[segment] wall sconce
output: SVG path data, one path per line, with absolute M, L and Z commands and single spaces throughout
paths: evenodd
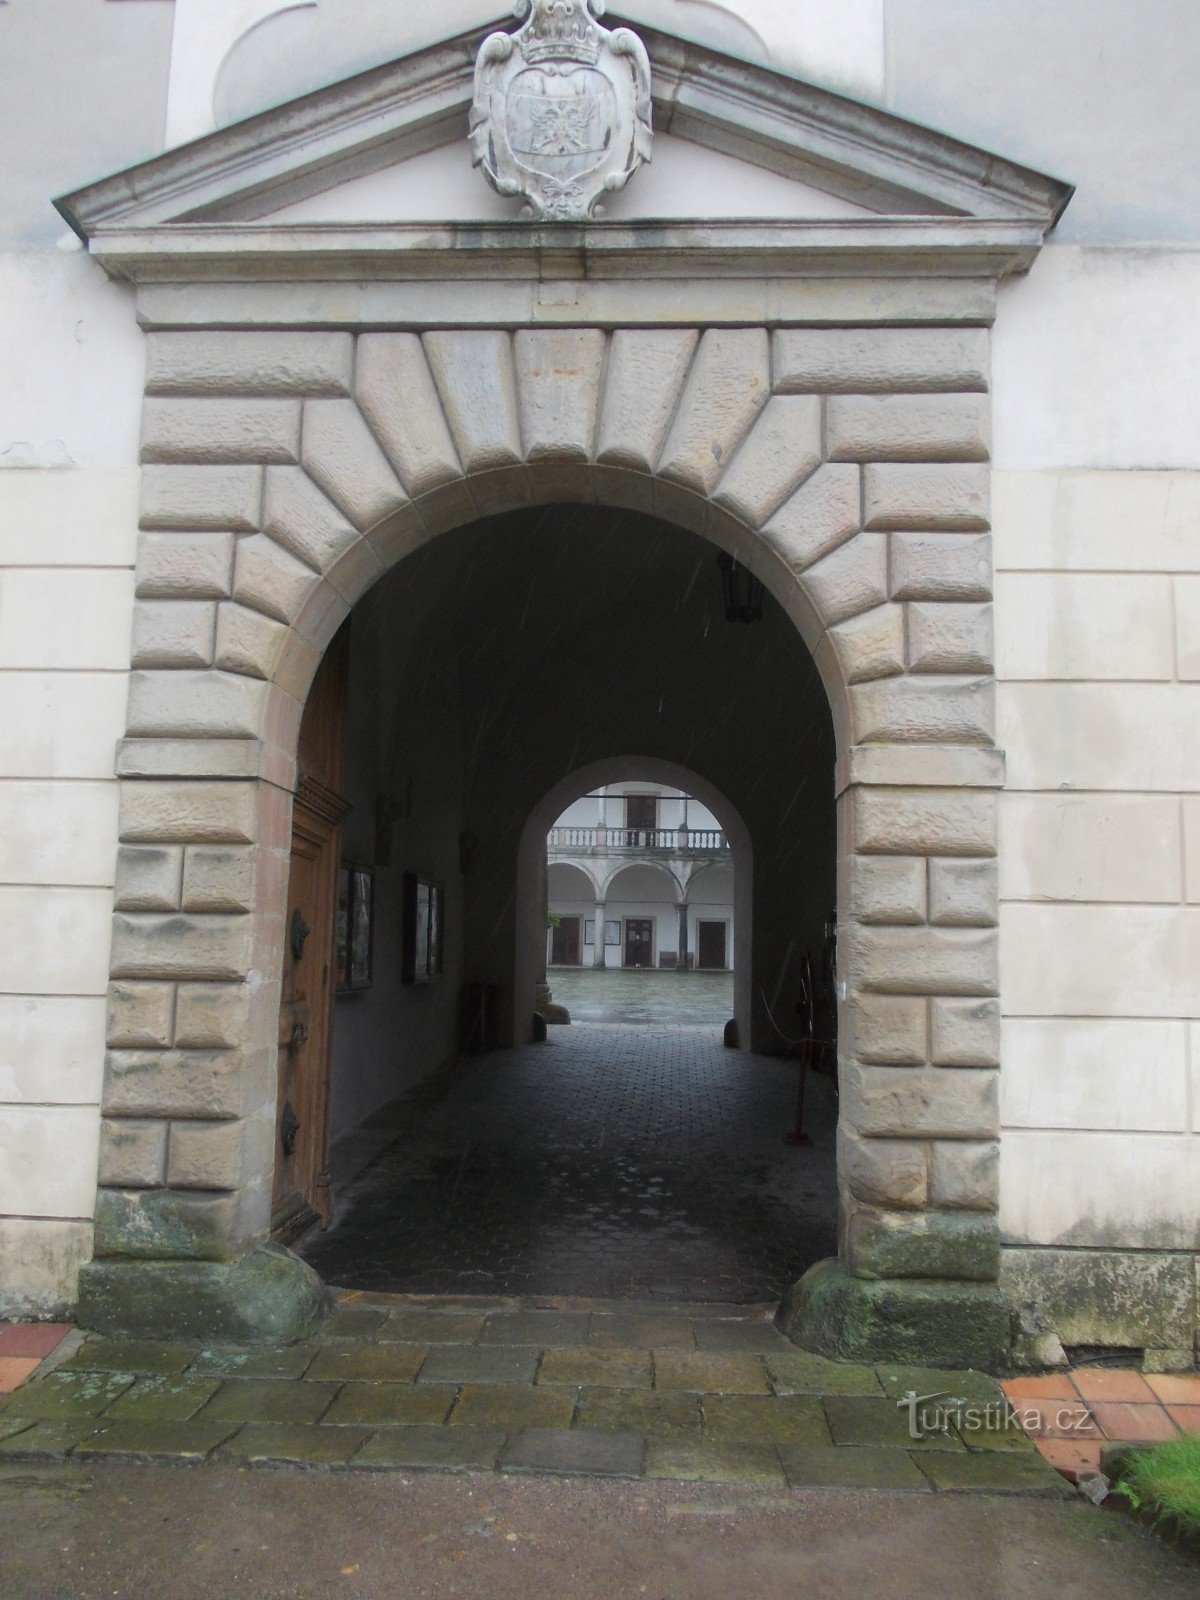
M 722 552 L 718 558 L 724 592 L 726 620 L 731 623 L 754 623 L 762 620 L 765 595 L 764 585 L 745 568 L 730 554 Z

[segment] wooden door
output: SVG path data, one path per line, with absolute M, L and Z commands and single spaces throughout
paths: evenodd
M 625 923 L 625 967 L 651 968 L 653 964 L 653 942 L 654 925 L 652 919 L 627 919 Z
M 292 1240 L 316 1221 L 326 1226 L 329 1218 L 328 1119 L 333 1023 L 336 897 L 342 821 L 350 808 L 340 795 L 345 697 L 347 642 L 345 629 L 331 645 L 315 679 L 303 719 L 298 751 L 299 781 L 295 795 L 279 1033 L 277 1135 L 271 1231 L 278 1240 Z
M 658 797 L 654 795 L 627 795 L 626 800 L 626 845 L 637 848 L 649 848 L 654 846 L 658 820 Z
M 552 931 L 551 952 L 551 964 L 556 965 L 577 966 L 581 964 L 581 952 L 580 921 L 579 917 L 563 917 Z
M 698 953 L 697 964 L 699 968 L 713 970 L 725 970 L 727 966 L 727 927 L 724 921 L 699 921 L 698 926 Z

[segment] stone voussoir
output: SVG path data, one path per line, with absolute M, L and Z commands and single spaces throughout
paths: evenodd
M 822 414 L 820 401 L 813 396 L 772 396 L 720 480 L 713 499 L 751 527 L 758 528 L 816 472 L 822 461 Z
M 412 332 L 364 333 L 358 340 L 356 383 L 356 397 L 365 418 L 384 449 L 408 494 L 415 499 L 462 478 L 462 469 L 420 337 Z
M 657 467 L 659 476 L 705 495 L 711 495 L 725 469 L 766 404 L 770 391 L 770 352 L 767 332 L 760 329 L 710 329 L 703 335 Z
M 875 462 L 864 467 L 864 524 L 869 530 L 933 530 L 962 531 L 985 530 L 990 527 L 990 474 L 986 464 L 933 464 L 902 462 Z
M 529 462 L 546 461 L 590 462 L 592 456 L 606 348 L 606 335 L 598 329 L 538 329 L 521 329 L 514 335 L 514 358 L 524 455 Z
M 234 557 L 234 537 L 228 533 L 143 533 L 139 540 L 134 589 L 139 599 L 171 601 L 210 601 L 225 598 L 231 591 Z
M 627 467 L 642 473 L 652 472 L 662 452 L 676 407 L 699 343 L 699 331 L 688 329 L 620 329 L 612 334 L 605 387 L 597 435 L 597 460 L 602 464 Z
M 407 504 L 409 499 L 354 400 L 318 399 L 305 402 L 301 458 L 306 473 L 357 529 L 367 531 Z
M 991 600 L 993 589 L 992 535 L 915 532 L 898 532 L 891 537 L 891 595 L 897 600 L 947 602 L 985 602 Z

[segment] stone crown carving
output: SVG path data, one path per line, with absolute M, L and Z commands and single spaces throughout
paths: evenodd
M 579 221 L 600 213 L 603 196 L 624 188 L 642 163 L 652 158 L 651 68 L 644 44 L 630 29 L 606 30 L 595 19 L 604 13 L 605 0 L 518 0 L 514 14 L 527 20 L 515 34 L 495 33 L 484 41 L 477 60 L 471 124 L 472 159 L 499 194 L 526 199 L 525 215 L 547 220 Z

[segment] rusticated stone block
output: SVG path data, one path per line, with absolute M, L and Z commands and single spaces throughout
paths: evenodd
M 306 471 L 321 490 L 359 530 L 369 530 L 409 501 L 377 441 L 371 433 L 355 403 L 349 400 L 318 400 L 305 402 L 301 457 Z
M 600 463 L 624 466 L 645 473 L 652 472 L 661 454 L 680 395 L 699 342 L 699 333 L 693 330 L 625 329 L 613 333 L 598 435 L 597 458 Z
M 256 902 L 257 853 L 252 847 L 234 848 L 219 846 L 188 846 L 185 856 L 182 899 L 183 909 L 190 912 L 233 912 L 254 910 Z
M 265 615 L 260 611 L 225 602 L 218 609 L 215 657 L 215 664 L 219 669 L 265 680 L 274 680 L 289 639 L 289 630 L 284 624 Z
M 106 1035 L 109 1046 L 132 1048 L 168 1046 L 172 1039 L 172 1023 L 175 1001 L 175 987 L 168 983 L 117 982 L 109 984 Z
M 1000 1059 L 1001 1014 L 997 1000 L 937 998 L 931 1004 L 931 1059 L 940 1067 L 988 1068 L 998 1066 Z
M 864 1139 L 844 1125 L 838 1129 L 837 1148 L 839 1179 L 859 1202 L 906 1209 L 926 1206 L 929 1196 L 929 1144 L 923 1141 Z
M 856 742 L 906 744 L 946 743 L 954 745 L 993 744 L 995 737 L 995 692 L 992 678 L 958 679 L 921 678 L 907 675 L 852 685 L 850 692 Z
M 1197 1326 L 1196 1258 L 1189 1254 L 1134 1250 L 1035 1247 L 1004 1250 L 1001 1285 L 1011 1306 L 1032 1308 L 1066 1345 L 1097 1345 L 1138 1349 L 1191 1347 Z
M 778 396 L 771 398 L 721 478 L 714 499 L 750 526 L 758 529 L 822 464 L 822 429 L 821 402 L 812 396 Z
M 144 1051 L 110 1050 L 106 1061 L 104 1108 L 108 1117 L 230 1119 L 243 1115 L 246 1093 L 244 1058 L 239 1051 Z
M 811 328 L 779 331 L 774 338 L 774 382 L 778 393 L 869 393 L 963 391 L 986 391 L 990 382 L 989 335 L 985 328 Z
M 212 600 L 226 597 L 231 591 L 235 539 L 228 533 L 161 534 L 146 533 L 139 538 L 135 584 L 135 591 L 139 598 L 173 600 Z
M 924 394 L 875 396 L 832 396 L 827 402 L 828 454 L 832 461 L 869 461 L 971 462 L 988 460 L 990 453 L 990 402 L 987 396 L 971 394 Z
M 903 463 L 877 463 L 864 467 L 864 507 L 866 528 L 884 530 L 978 530 L 990 527 L 990 477 L 987 465 L 938 465 Z
M 273 1126 L 268 1120 L 260 1118 L 222 1122 L 185 1121 L 172 1124 L 167 1172 L 167 1183 L 174 1188 L 215 1191 L 236 1189 L 270 1163 Z
M 356 397 L 365 416 L 410 496 L 416 498 L 462 476 L 462 470 L 419 335 L 401 332 L 363 334 L 358 341 Z
M 139 668 L 204 668 L 212 663 L 215 620 L 215 609 L 212 601 L 158 600 L 141 599 L 135 602 L 133 620 L 132 665 Z
M 866 1066 L 852 1063 L 843 1067 L 843 1115 L 861 1136 L 881 1138 L 994 1140 L 999 1135 L 998 1073 L 968 1069 L 891 1066 Z
M 222 395 L 341 395 L 349 393 L 354 361 L 353 337 L 340 332 L 205 330 L 181 332 L 153 332 L 147 337 L 147 392 L 151 394 Z
M 529 462 L 545 460 L 591 461 L 606 346 L 605 333 L 594 329 L 522 329 L 514 336 L 514 353 L 524 453 Z
M 930 862 L 930 921 L 936 924 L 970 927 L 992 927 L 998 922 L 998 864 L 993 860 L 972 859 L 966 860 L 941 859 Z
M 296 462 L 300 439 L 300 402 L 291 400 L 245 398 L 197 399 L 148 398 L 143 406 L 141 460 L 147 463 L 239 463 Z
M 122 844 L 118 850 L 114 904 L 119 911 L 171 911 L 179 908 L 183 853 L 180 847 Z
M 127 780 L 121 785 L 120 836 L 124 843 L 250 843 L 256 841 L 258 830 L 258 797 L 256 784 L 229 782 Z
M 847 906 L 850 918 L 866 924 L 922 925 L 926 922 L 927 899 L 927 865 L 924 858 L 880 855 L 846 859 L 838 864 L 844 882 L 843 903 Z
M 321 581 L 310 568 L 265 534 L 237 541 L 232 594 L 238 602 L 280 622 L 289 623 L 297 618 Z
M 825 464 L 778 511 L 763 531 L 764 540 L 780 554 L 793 571 L 802 572 L 854 536 L 861 526 L 861 475 L 859 467 L 843 464 Z
M 769 343 L 765 329 L 710 329 L 703 336 L 658 465 L 660 476 L 706 495 L 711 493 L 767 401 L 770 392 Z
M 162 1120 L 106 1120 L 101 1123 L 99 1166 L 99 1185 L 111 1188 L 153 1188 L 161 1185 L 165 1179 L 168 1125 Z
M 502 331 L 443 331 L 424 334 L 423 345 L 460 458 L 466 472 L 475 473 L 519 464 L 523 458 L 511 336 Z
M 845 1234 L 846 1259 L 852 1273 L 875 1278 L 908 1278 L 992 1282 L 998 1278 L 1000 1266 L 999 1232 L 994 1218 L 962 1212 L 903 1212 L 860 1206 L 847 1219 Z
M 846 976 L 872 993 L 991 996 L 998 992 L 998 940 L 994 932 L 960 928 L 874 927 L 859 925 L 847 939 Z
M 127 725 L 128 736 L 152 738 L 210 739 L 214 738 L 253 739 L 260 737 L 265 721 L 267 685 L 261 681 L 218 671 L 201 672 L 178 670 L 131 673 Z
M 949 789 L 893 789 L 860 787 L 853 792 L 853 843 L 858 852 L 877 854 L 920 854 L 940 856 L 994 856 L 997 848 L 998 806 L 993 792 Z
M 999 1199 L 999 1141 L 974 1142 L 941 1140 L 931 1145 L 931 1198 L 934 1207 L 995 1212 Z
M 993 582 L 991 535 L 974 535 L 899 533 L 891 539 L 891 593 L 895 599 L 954 602 L 985 601 L 991 599 Z
M 905 635 L 904 607 L 888 603 L 861 614 L 830 630 L 830 637 L 836 651 L 845 681 L 851 685 L 904 673 Z
M 993 607 L 983 604 L 919 603 L 908 605 L 908 658 L 910 670 L 919 673 L 992 673 L 995 657 Z
M 848 1001 L 842 1012 L 842 1036 L 846 1052 L 864 1064 L 924 1066 L 927 1058 L 928 1042 L 927 1000 L 923 997 L 857 994 Z
M 112 973 L 117 978 L 180 978 L 228 980 L 241 979 L 249 969 L 252 951 L 253 921 L 247 916 L 205 915 L 159 915 L 118 913 L 114 918 L 112 953 Z
M 202 1194 L 161 1189 L 131 1191 L 105 1188 L 98 1193 L 95 1221 L 95 1249 L 98 1258 L 132 1258 L 150 1260 L 229 1260 L 240 1254 L 250 1241 L 241 1237 L 238 1196 L 233 1194 Z
M 260 466 L 159 466 L 148 464 L 142 470 L 140 527 L 144 529 L 249 532 L 258 528 L 262 502 L 263 471 Z
M 293 467 L 270 467 L 265 472 L 263 527 L 270 538 L 315 572 L 326 572 L 362 540 L 359 532 L 303 471 Z
M 175 1041 L 180 1048 L 207 1050 L 236 1049 L 243 1045 L 247 1037 L 250 1013 L 251 988 L 243 983 L 181 983 L 177 990 Z
M 831 627 L 863 612 L 870 611 L 887 601 L 887 560 L 886 541 L 878 536 L 861 535 L 835 549 L 803 574 L 802 585 L 817 613 L 827 627 Z

